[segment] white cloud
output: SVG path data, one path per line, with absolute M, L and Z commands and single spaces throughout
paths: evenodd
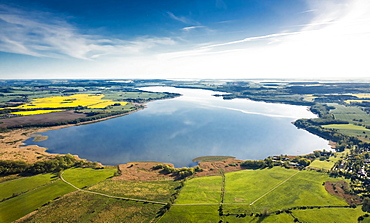
M 19 13 L 7 18 L 10 24 L 21 24 L 18 26 L 2 26 L 0 49 L 18 51 L 28 55 L 47 56 L 52 54 L 61 55 L 65 54 L 78 58 L 94 58 L 107 54 L 115 56 L 97 63 L 92 63 L 88 66 L 80 64 L 60 69 L 61 75 L 74 75 L 84 73 L 86 78 L 99 77 L 103 74 L 107 77 L 124 78 L 177 78 L 181 77 L 194 78 L 293 78 L 346 77 L 350 78 L 361 77 L 370 77 L 370 66 L 368 60 L 370 52 L 370 0 L 307 0 L 309 7 L 306 11 L 313 15 L 311 21 L 307 24 L 295 27 L 294 31 L 282 30 L 281 32 L 243 38 L 231 42 L 204 43 L 188 48 L 188 50 L 165 53 L 156 49 L 160 46 L 180 44 L 170 37 L 164 38 L 144 37 L 131 41 L 120 40 L 79 34 L 77 30 L 64 22 L 57 19 L 52 20 L 48 25 L 42 23 L 37 18 L 30 21 L 15 22 L 25 17 Z M 170 17 L 186 24 L 192 22 L 184 17 L 180 17 L 168 12 Z M 200 24 L 189 24 L 188 31 L 196 28 Z M 32 38 L 31 32 L 36 32 L 36 36 L 42 40 Z M 13 39 L 7 32 L 17 33 Z M 152 48 L 155 53 L 143 54 Z M 37 31 L 36 26 L 41 27 L 42 31 Z M 24 41 L 25 36 L 30 39 Z
M 200 23 L 184 16 L 177 16 L 171 12 L 167 12 L 167 13 L 170 17 L 171 18 L 175 20 L 183 23 L 189 25 L 200 25 Z
M 233 78 L 293 77 L 315 78 L 324 77 L 370 77 L 370 66 L 367 60 L 370 56 L 370 1 L 366 0 L 327 1 L 309 0 L 310 10 L 314 15 L 310 23 L 293 32 L 284 32 L 246 38 L 229 42 L 205 45 L 197 49 L 161 55 L 158 59 L 158 63 L 171 64 L 171 72 L 179 76 L 211 78 L 222 78 L 226 77 Z
M 190 27 L 186 27 L 182 28 L 182 30 L 187 31 L 193 30 L 194 29 L 205 28 L 205 26 L 188 26 Z
M 103 55 L 123 56 L 139 54 L 149 49 L 159 46 L 176 44 L 176 41 L 168 37 L 161 38 L 155 37 L 141 37 L 134 40 L 107 39 L 100 36 L 84 35 L 79 32 L 79 30 L 64 20 L 56 16 L 49 13 L 37 11 L 25 11 L 0 4 L 0 24 L 1 28 L 0 41 L 0 51 L 14 53 L 43 57 L 62 57 L 67 56 L 80 59 L 90 59 L 97 58 Z

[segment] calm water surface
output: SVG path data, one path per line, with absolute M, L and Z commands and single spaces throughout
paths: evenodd
M 48 152 L 64 154 L 69 153 L 78 155 L 82 158 L 92 161 L 96 161 L 109 165 L 121 164 L 132 161 L 156 161 L 173 163 L 176 167 L 193 166 L 192 159 L 200 156 L 217 155 L 227 155 L 242 159 L 262 159 L 272 155 L 288 154 L 295 155 L 306 154 L 318 149 L 330 149 L 328 142 L 303 130 L 297 129 L 291 122 L 299 118 L 309 118 L 316 117 L 303 106 L 298 106 L 257 102 L 244 99 L 225 100 L 221 98 L 212 96 L 215 92 L 205 90 L 185 89 L 179 89 L 168 87 L 149 87 L 142 90 L 155 91 L 163 91 L 180 93 L 184 96 L 176 98 L 157 101 L 148 103 L 146 109 L 124 116 L 92 124 L 72 127 L 49 131 L 41 134 L 49 136 L 48 140 L 40 142 L 34 142 L 30 139 L 24 142 L 29 145 L 37 145 L 48 148 Z

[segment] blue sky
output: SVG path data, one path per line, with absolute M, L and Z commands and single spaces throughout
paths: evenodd
M 184 1 L 122 0 L 66 0 L 62 1 L 52 0 L 0 0 L 0 78 L 178 78 L 353 78 L 370 77 L 370 66 L 368 61 L 370 49 L 370 1 L 366 0 L 191 0 Z

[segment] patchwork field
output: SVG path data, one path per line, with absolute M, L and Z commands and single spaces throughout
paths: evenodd
M 51 203 L 47 206 L 43 207 L 36 213 L 28 218 L 24 219 L 22 222 L 78 222 L 150 222 L 158 216 L 164 205 L 145 202 L 129 201 L 124 199 L 110 198 L 96 194 L 89 193 L 85 191 L 81 191 L 65 196 Z M 109 195 L 132 198 L 163 202 L 169 202 L 170 198 L 179 188 L 181 182 L 171 181 L 120 181 L 112 179 L 107 179 L 101 182 L 85 188 L 88 191 L 94 191 Z M 65 178 L 69 178 L 70 182 L 80 186 L 87 184 L 87 178 L 93 174 L 89 171 L 80 171 L 78 175 L 85 174 L 88 176 L 80 180 L 71 177 L 77 169 L 71 170 L 65 173 L 68 173 Z M 96 179 L 98 174 L 92 176 Z
M 349 208 L 345 200 L 338 196 L 333 195 L 327 192 L 323 184 L 325 181 L 337 181 L 341 179 L 329 177 L 327 174 L 314 171 L 305 170 L 301 171 L 276 167 L 270 169 L 256 170 L 245 170 L 227 173 L 225 175 L 224 201 L 222 205 L 216 204 L 221 202 L 222 194 L 222 177 L 220 176 L 194 178 L 187 181 L 178 198 L 170 210 L 159 222 L 216 222 L 221 220 L 225 222 L 293 222 L 295 217 L 290 214 L 281 211 L 299 207 L 316 206 L 321 206 L 321 209 L 316 209 L 318 218 L 329 217 L 334 214 L 339 210 L 327 208 L 321 213 L 325 206 L 346 206 L 341 213 L 341 217 L 352 216 L 348 219 L 355 219 L 364 214 L 360 209 L 355 209 Z M 306 220 L 302 222 L 315 222 L 315 219 L 310 219 L 308 214 L 299 214 Z M 295 212 L 300 213 L 306 211 L 296 209 Z M 311 212 L 315 209 L 309 209 Z
M 13 192 L 12 186 L 19 193 L 18 196 L 11 197 L 11 198 L 0 202 L 0 222 L 4 223 L 13 221 L 20 218 L 33 211 L 61 196 L 76 190 L 76 189 L 69 185 L 58 179 L 54 181 L 55 177 L 51 174 L 47 174 L 43 175 L 39 175 L 15 180 L 2 183 L 0 185 L 4 191 L 1 191 L 1 197 L 9 198 L 9 194 Z M 77 169 L 70 169 L 65 171 L 66 178 L 75 184 L 81 187 L 94 184 L 107 178 L 114 175 L 115 169 L 101 169 L 97 170 L 88 168 L 85 169 L 79 168 Z

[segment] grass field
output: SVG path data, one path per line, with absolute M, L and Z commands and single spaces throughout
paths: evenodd
M 169 212 L 162 218 L 160 222 L 216 222 L 220 220 L 231 222 L 293 222 L 294 218 L 288 214 L 284 213 L 279 215 L 274 214 L 267 217 L 261 217 L 249 216 L 252 213 L 269 213 L 280 210 L 301 206 L 343 206 L 347 205 L 344 199 L 338 197 L 330 194 L 324 188 L 323 183 L 327 181 L 338 181 L 338 178 L 331 178 L 327 174 L 314 171 L 305 170 L 301 171 L 276 167 L 270 169 L 256 170 L 244 170 L 225 174 L 226 180 L 224 203 L 234 203 L 222 205 L 224 215 L 220 218 L 218 210 L 219 205 L 193 205 L 199 203 L 220 203 L 222 179 L 220 176 L 206 177 L 195 178 L 187 181 L 178 198 L 174 204 L 194 204 L 192 205 L 176 205 L 172 206 Z M 352 215 L 351 210 L 344 209 L 343 216 Z M 322 216 L 330 216 L 331 211 L 325 211 Z M 247 214 L 248 216 L 241 218 L 235 216 L 238 214 Z M 359 216 L 363 214 L 360 209 L 355 214 Z M 316 222 L 309 219 L 303 222 Z M 252 205 L 247 204 L 254 202 Z
M 284 213 L 277 215 L 272 215 L 260 217 L 251 216 L 241 217 L 236 217 L 236 215 L 232 215 L 226 216 L 223 217 L 224 222 L 235 223 L 246 223 L 244 222 L 253 223 L 257 223 L 262 222 L 267 223 L 271 222 L 272 223 L 292 223 L 294 222 L 294 218 L 288 214 Z
M 159 222 L 162 223 L 191 223 L 195 222 L 204 223 L 212 223 L 219 222 L 220 218 L 218 211 L 219 206 L 209 206 L 202 205 L 198 206 L 172 206 L 169 212 L 164 215 L 160 220 Z
M 147 100 L 165 97 L 166 95 L 165 93 L 157 92 L 130 92 L 112 91 L 106 91 L 108 92 L 104 92 L 105 96 L 103 99 L 118 100 L 137 99 L 143 100 Z
M 365 214 L 361 209 L 361 207 L 358 207 L 354 209 L 352 208 L 329 208 L 331 209 L 325 208 L 320 209 L 302 210 L 293 210 L 293 215 L 297 218 L 302 222 L 323 222 L 323 219 L 327 219 L 327 222 L 331 222 L 350 223 L 357 222 L 358 217 Z
M 146 204 L 139 202 L 126 201 L 118 199 L 107 198 L 102 196 L 80 192 L 79 192 L 65 196 L 58 200 L 53 202 L 47 206 L 42 207 L 36 214 L 21 222 L 77 222 L 81 223 L 86 222 L 130 222 L 134 223 L 149 222 L 154 218 L 155 218 L 158 212 L 164 205 Z
M 109 177 L 112 177 L 117 170 L 115 169 L 102 169 L 80 168 L 71 168 L 73 169 L 68 169 L 64 171 L 63 178 L 74 185 L 79 188 L 82 188 L 99 182 L 104 180 Z
M 321 160 L 317 159 L 313 161 L 310 165 L 310 167 L 320 169 L 329 170 L 334 166 L 335 162 L 334 162 L 329 159 L 329 161 L 325 160 L 323 161 L 319 161 Z
M 347 205 L 347 203 L 342 199 L 328 193 L 322 184 L 326 181 L 336 181 L 339 179 L 329 177 L 327 174 L 315 172 L 316 171 L 302 171 L 296 175 L 271 193 L 267 195 L 253 205 L 256 211 L 262 211 L 266 210 L 273 211 L 289 208 L 297 206 L 311 206 L 334 205 Z
M 329 170 L 333 167 L 336 162 L 342 158 L 345 154 L 349 152 L 349 149 L 345 150 L 347 151 L 339 152 L 337 152 L 336 151 L 335 156 L 330 156 L 329 159 L 325 160 L 322 161 L 317 158 L 308 166 L 310 167 L 320 169 Z
M 345 121 L 347 121 L 352 124 L 355 123 L 365 124 L 369 125 L 370 123 L 370 116 L 365 112 L 358 107 L 349 107 L 342 105 L 341 105 L 334 103 L 330 103 L 327 105 L 332 106 L 336 108 L 332 110 L 330 110 L 330 114 L 334 114 L 335 119 Z M 360 120 L 361 118 L 362 122 L 354 121 L 355 120 Z
M 25 178 L 4 183 L 4 185 L 15 184 L 12 182 L 21 182 L 15 186 L 14 185 L 15 191 L 27 192 L 0 203 L 0 222 L 4 223 L 13 221 L 20 218 L 29 213 L 37 209 L 56 198 L 76 190 L 76 189 L 60 180 L 54 182 L 49 184 L 44 184 L 51 180 L 50 179 L 51 175 L 46 174 L 29 178 L 31 179 Z M 74 169 L 69 169 L 65 171 L 64 177 L 73 184 L 79 187 L 83 187 L 97 183 L 113 175 L 116 170 L 114 169 L 99 169 L 97 170 L 89 168 L 81 169 L 83 168 L 78 168 Z M 13 192 L 10 188 L 6 188 L 3 197 L 8 195 Z M 31 184 L 19 184 L 25 180 L 26 181 Z
M 30 177 L 21 178 L 16 180 L 13 180 L 8 182 L 0 183 L 0 201 L 6 198 L 8 198 L 14 195 L 14 194 L 18 194 L 26 192 L 30 190 L 46 184 L 51 182 L 52 181 L 57 179 L 55 175 L 53 174 L 45 174 L 41 175 L 38 175 Z
M 90 187 L 89 190 L 111 195 L 116 196 L 148 200 L 162 202 L 168 202 L 171 194 L 175 193 L 175 188 L 180 186 L 180 182 L 170 181 L 120 181 L 108 179 Z
M 187 181 L 178 198 L 175 203 L 177 204 L 200 203 L 219 203 L 221 198 L 220 196 L 221 192 L 221 188 L 222 178 L 221 176 L 210 176 L 208 177 L 204 177 L 194 178 Z
M 236 158 L 232 156 L 201 156 L 203 157 L 198 157 L 192 160 L 194 162 L 205 162 L 220 161 L 225 160 L 229 158 Z
M 356 130 L 370 132 L 370 130 L 365 128 L 366 127 L 350 124 L 333 124 L 329 125 L 322 125 L 322 127 L 327 128 L 335 129 L 348 130 Z
M 340 133 L 351 136 L 355 136 L 365 138 L 370 138 L 370 130 L 362 126 L 359 126 L 351 124 L 334 124 L 330 125 L 322 125 L 323 128 L 334 129 L 338 130 Z
M 4 223 L 9 222 L 16 220 L 33 211 L 50 201 L 65 194 L 69 193 L 75 190 L 74 188 L 66 184 L 60 180 L 36 189 L 0 203 L 0 222 Z
M 255 170 L 246 170 L 228 173 L 225 174 L 226 178 L 226 184 L 225 203 L 250 203 L 252 202 L 273 188 L 278 184 L 292 175 L 298 171 L 296 170 L 276 167 L 271 169 Z

